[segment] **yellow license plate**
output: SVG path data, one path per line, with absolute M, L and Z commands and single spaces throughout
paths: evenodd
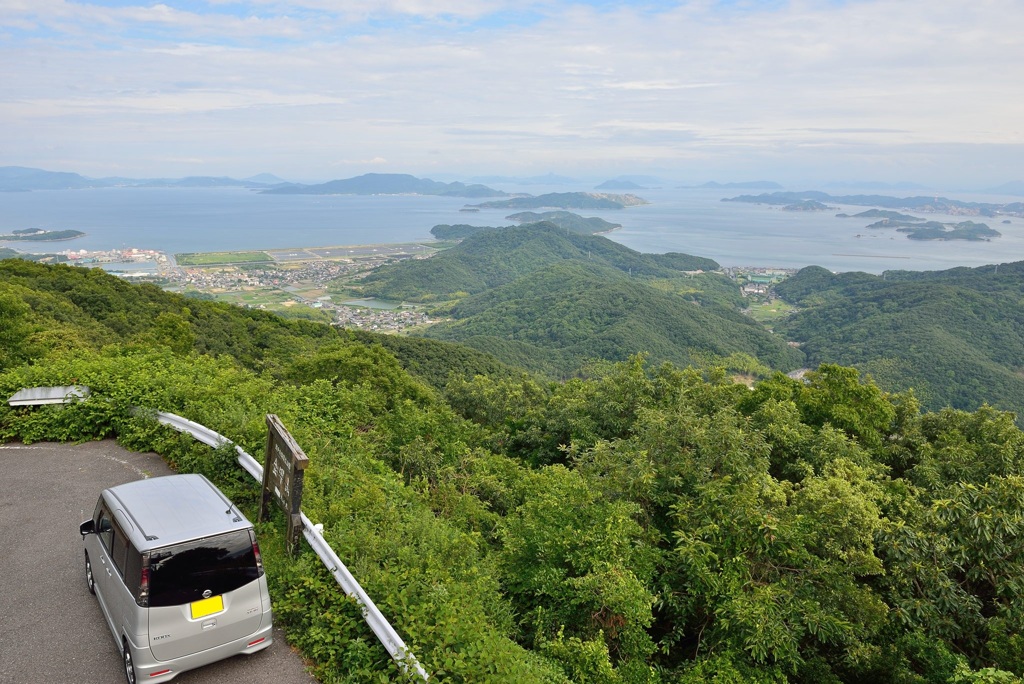
M 191 616 L 192 619 L 197 619 L 220 612 L 224 609 L 222 596 L 217 596 L 193 602 L 190 604 Z

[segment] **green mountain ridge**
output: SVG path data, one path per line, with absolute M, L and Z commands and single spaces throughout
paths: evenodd
M 382 267 L 364 279 L 363 294 L 394 300 L 428 302 L 454 299 L 502 285 L 547 265 L 569 259 L 609 266 L 636 275 L 672 277 L 685 270 L 715 270 L 719 265 L 712 260 L 676 253 L 661 255 L 645 255 L 602 237 L 572 233 L 551 224 L 542 223 L 470 234 L 458 245 L 425 260 L 410 261 Z
M 544 222 L 551 223 L 561 228 L 584 234 L 592 234 L 605 233 L 622 227 L 621 224 L 613 223 L 597 217 L 584 217 L 568 211 L 554 211 L 539 213 L 526 211 L 509 215 L 505 218 L 521 224 Z
M 893 391 L 913 387 L 927 407 L 938 410 L 944 406 L 972 410 L 985 403 L 1024 414 L 1024 308 L 1024 261 L 1009 264 L 931 272 L 888 271 L 882 277 L 861 273 L 834 274 L 819 267 L 808 267 L 775 288 L 781 297 L 803 309 L 775 327 L 778 332 L 801 343 L 810 364 L 827 363 L 853 365 L 872 374 L 882 387 Z

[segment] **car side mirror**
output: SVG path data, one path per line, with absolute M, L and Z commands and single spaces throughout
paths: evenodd
M 80 533 L 83 538 L 88 534 L 92 534 L 95 533 L 95 528 L 94 521 L 91 519 L 85 521 L 80 524 Z

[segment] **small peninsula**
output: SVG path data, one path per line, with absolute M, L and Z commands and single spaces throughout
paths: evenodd
M 20 230 L 14 230 L 12 234 L 4 235 L 0 235 L 0 241 L 37 241 L 41 242 L 71 240 L 85 235 L 85 233 L 77 230 L 67 230 L 51 231 L 39 229 L 22 229 Z

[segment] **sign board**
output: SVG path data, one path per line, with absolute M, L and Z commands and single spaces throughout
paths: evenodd
M 268 431 L 263 477 L 263 489 L 259 517 L 261 521 L 269 518 L 270 499 L 275 499 L 284 511 L 288 520 L 287 542 L 289 550 L 294 553 L 297 547 L 298 539 L 303 527 L 300 512 L 304 473 L 308 465 L 308 458 L 274 414 L 267 414 L 266 419 Z

